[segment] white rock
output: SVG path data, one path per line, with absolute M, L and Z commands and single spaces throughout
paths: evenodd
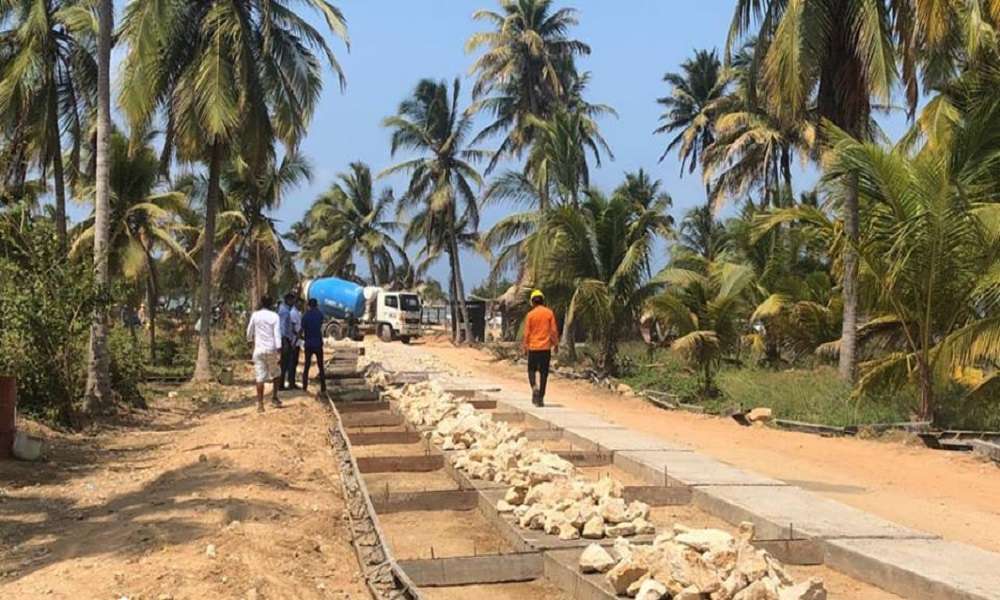
M 213 558 L 217 556 L 216 546 L 213 544 L 209 544 L 206 546 L 206 550 L 205 552 L 208 557 L 212 557 Z
M 608 571 L 616 562 L 612 556 L 599 544 L 589 544 L 580 556 L 579 565 L 581 572 L 586 573 L 592 573 L 596 572 L 603 573 Z
M 645 519 L 648 517 L 650 509 L 649 505 L 640 501 L 633 501 L 628 506 L 626 512 L 626 518 L 631 521 L 633 521 L 640 518 Z
M 605 527 L 605 537 L 629 537 L 636 534 L 636 527 L 630 522 L 623 522 L 618 524 L 612 525 Z
M 757 407 L 748 412 L 746 416 L 747 420 L 754 422 L 766 422 L 771 420 L 773 416 L 773 412 L 772 409 L 765 407 Z
M 729 533 L 716 529 L 697 529 L 678 534 L 674 536 L 674 542 L 688 546 L 700 552 L 705 552 L 715 548 L 725 548 L 732 547 L 735 543 L 735 539 Z
M 612 525 L 621 523 L 627 520 L 627 508 L 624 500 L 620 498 L 610 497 L 603 497 L 599 503 L 598 508 L 604 521 Z
M 636 600 L 659 600 L 667 595 L 667 588 L 663 583 L 651 578 L 643 581 L 636 595 Z
M 778 593 L 777 586 L 770 580 L 765 578 L 753 582 L 734 596 L 734 600 L 780 600 Z
M 582 537 L 589 539 L 599 539 L 604 537 L 604 531 L 605 527 L 603 518 L 599 515 L 595 514 L 584 524 L 582 531 Z
M 655 526 L 644 518 L 638 518 L 632 521 L 633 526 L 637 535 L 649 535 L 655 533 Z
M 510 504 L 502 499 L 498 501 L 496 507 L 497 511 L 502 514 L 510 513 L 514 512 L 515 507 Z

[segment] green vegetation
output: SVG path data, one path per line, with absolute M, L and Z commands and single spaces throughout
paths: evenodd
M 110 408 L 115 399 L 141 403 L 137 382 L 144 373 L 184 373 L 205 381 L 228 360 L 246 357 L 241 322 L 262 295 L 295 288 L 305 276 L 330 274 L 450 299 L 467 316 L 463 260 L 472 251 L 490 259 L 491 277 L 474 293 L 491 297 L 508 318 L 524 313 L 528 289 L 541 287 L 561 322 L 563 364 L 577 361 L 575 342 L 586 338 L 589 367 L 711 407 L 767 405 L 789 418 L 840 424 L 921 418 L 943 425 L 1000 427 L 1000 151 L 1000 4 L 987 0 L 922 5 L 898 0 L 737 0 L 724 49 L 699 50 L 677 67 L 666 64 L 659 122 L 648 124 L 685 176 L 701 176 L 707 199 L 674 219 L 669 191 L 643 168 L 623 174 L 619 183 L 600 190 L 590 175 L 613 154 L 600 126 L 615 110 L 588 98 L 589 74 L 578 69 L 578 60 L 596 50 L 574 34 L 583 13 L 551 0 L 501 0 L 471 16 L 483 28 L 468 39 L 472 104 L 464 105 L 460 79 L 429 71 L 384 121 L 394 166 L 349 164 L 287 233 L 271 215 L 313 171 L 300 148 L 321 95 L 325 67 L 344 85 L 344 76 L 327 39 L 348 40 L 344 15 L 326 0 L 129 0 L 116 31 L 111 0 L 10 0 L 0 3 L 0 282 L 4 369 L 22 374 L 24 403 L 34 412 L 64 421 Z M 896 142 L 885 140 L 874 118 L 879 105 L 904 105 L 911 113 L 911 129 Z M 112 42 L 122 51 L 120 96 L 110 98 Z M 66 224 L 67 195 L 94 209 L 82 223 Z M 792 177 L 796 159 L 822 172 L 814 187 Z M 444 287 L 427 278 L 428 268 L 445 259 L 450 273 Z M 483 207 L 504 211 L 493 227 L 480 231 Z M 394 191 L 377 180 L 405 174 L 405 189 Z M 468 327 L 454 341 L 471 339 Z

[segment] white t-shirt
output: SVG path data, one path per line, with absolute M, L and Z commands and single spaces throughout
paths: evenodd
M 281 337 L 279 317 L 273 310 L 263 309 L 254 312 L 251 316 L 247 328 L 247 341 L 254 341 L 254 348 L 253 355 L 256 356 L 270 352 L 281 351 Z

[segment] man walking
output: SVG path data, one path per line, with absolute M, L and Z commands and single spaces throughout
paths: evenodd
M 308 308 L 302 318 L 302 329 L 304 340 L 304 368 L 302 378 L 302 388 L 305 392 L 308 387 L 309 372 L 312 358 L 316 356 L 321 392 L 326 393 L 326 383 L 324 365 L 323 342 L 322 328 L 323 324 L 323 314 L 318 308 L 317 300 L 313 298 L 308 300 Z
M 253 343 L 254 347 L 253 354 L 258 412 L 264 412 L 263 396 L 265 383 L 269 381 L 272 383 L 272 404 L 275 408 L 281 406 L 277 393 L 280 386 L 279 353 L 283 349 L 280 329 L 279 316 L 273 310 L 273 303 L 270 297 L 265 296 L 261 300 L 259 309 L 252 314 L 248 323 L 246 335 L 248 341 Z
M 556 321 L 553 311 L 544 305 L 544 295 L 541 291 L 536 289 L 531 293 L 530 297 L 533 307 L 528 313 L 525 319 L 523 343 L 523 349 L 527 354 L 529 382 L 532 388 L 532 401 L 535 406 L 543 407 L 550 365 L 552 349 L 558 347 L 559 337 Z M 536 375 L 541 377 L 536 383 Z
M 298 387 L 294 385 L 294 370 L 295 366 L 290 365 L 293 355 L 294 338 L 291 320 L 291 310 L 295 300 L 295 294 L 291 293 L 287 293 L 284 297 L 284 301 L 279 308 L 278 312 L 281 336 L 281 361 L 280 384 L 279 389 L 286 389 L 287 382 L 292 381 L 291 387 Z

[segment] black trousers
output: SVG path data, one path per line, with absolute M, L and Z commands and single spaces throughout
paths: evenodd
M 302 386 L 303 390 L 307 390 L 312 357 L 315 355 L 318 367 L 320 386 L 322 391 L 326 392 L 326 383 L 324 365 L 324 355 L 322 346 L 315 348 L 306 347 L 304 351 L 304 368 L 302 376 Z
M 534 399 L 539 403 L 544 400 L 551 359 L 551 350 L 546 350 L 542 351 L 528 351 L 528 370 L 529 382 L 532 386 Z M 537 375 L 540 375 L 540 380 L 536 384 Z
M 296 372 L 299 354 L 299 347 L 289 338 L 282 338 L 281 361 L 281 386 L 282 388 L 295 386 Z

